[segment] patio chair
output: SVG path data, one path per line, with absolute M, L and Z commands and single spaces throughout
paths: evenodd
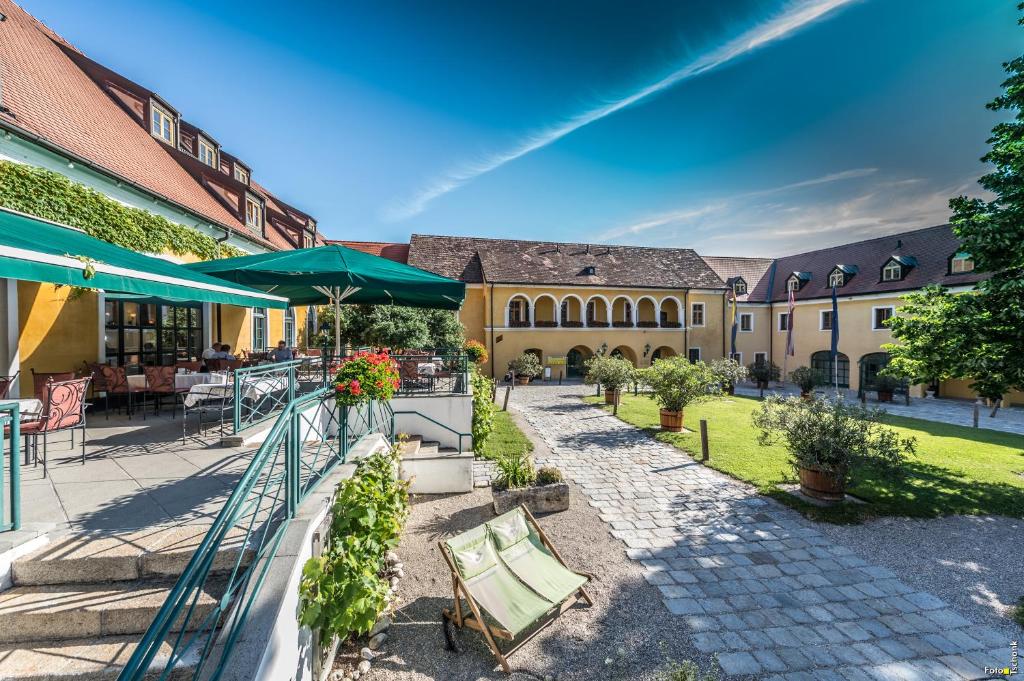
M 93 399 L 97 397 L 99 393 L 107 393 L 107 384 L 102 369 L 103 363 L 83 361 L 83 376 L 91 376 L 90 388 Z
M 70 430 L 72 434 L 71 443 L 74 447 L 74 429 L 82 429 L 82 463 L 85 464 L 85 435 L 86 421 L 85 410 L 86 406 L 85 397 L 91 378 L 86 377 L 67 381 L 49 381 L 45 387 L 45 396 L 43 400 L 43 410 L 39 419 L 20 423 L 21 433 L 26 436 L 26 443 L 31 437 L 34 462 L 38 465 L 38 437 L 42 433 L 43 441 L 43 477 L 47 477 L 47 451 L 49 434 Z
M 101 364 L 101 370 L 105 383 L 105 416 L 109 421 L 109 402 L 111 395 L 126 395 L 129 420 L 133 415 L 132 395 L 146 392 L 144 388 L 135 388 L 128 382 L 125 367 L 113 367 Z M 145 421 L 145 410 L 143 410 L 143 416 Z
M 174 366 L 175 370 L 184 369 L 188 373 L 200 373 L 203 364 L 202 361 L 177 361 Z
M 18 378 L 21 371 L 17 371 L 14 375 L 8 376 L 0 376 L 0 399 L 10 399 L 10 388 Z
M 579 601 L 594 604 L 584 587 L 591 577 L 570 570 L 528 510 L 522 506 L 478 527 L 438 544 L 451 570 L 454 596 L 454 612 L 443 610 L 444 619 L 460 627 L 469 627 L 482 633 L 488 646 L 506 673 L 511 671 L 507 658 Z M 503 652 L 496 639 L 507 641 L 514 644 Z M 464 597 L 471 613 L 465 614 L 461 606 Z
M 181 398 L 184 412 L 183 394 L 188 392 L 189 388 L 177 388 L 175 380 L 176 368 L 171 366 L 145 366 L 144 371 L 146 378 L 146 394 L 154 396 L 154 413 L 159 413 L 162 400 L 165 396 L 170 396 L 174 403 L 172 407 L 172 419 L 174 418 L 179 398 Z
M 46 385 L 48 381 L 63 382 L 71 380 L 75 378 L 74 372 L 61 372 L 37 373 L 34 368 L 30 369 L 33 379 L 33 394 L 36 399 L 44 400 L 46 392 Z
M 193 413 L 198 415 L 197 435 L 202 435 L 205 415 L 210 414 L 216 415 L 214 420 L 219 420 L 221 433 L 223 435 L 226 415 L 233 414 L 234 406 L 234 393 L 230 385 L 211 385 L 206 389 L 214 391 L 203 397 L 195 396 L 195 402 L 190 406 L 188 402 L 190 395 L 190 391 L 185 391 L 182 395 L 183 420 L 182 425 L 182 443 L 185 444 L 187 440 L 187 430 L 188 416 Z

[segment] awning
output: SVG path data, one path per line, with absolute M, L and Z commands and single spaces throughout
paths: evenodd
M 407 265 L 332 243 L 322 247 L 275 252 L 189 264 L 187 268 L 240 284 L 256 287 L 288 298 L 293 305 L 318 304 L 341 301 L 350 304 L 390 304 L 412 307 L 459 310 L 465 297 L 465 284 Z
M 287 298 L 262 291 L 232 284 L 163 259 L 138 253 L 90 236 L 82 231 L 0 208 L 0 277 L 78 287 L 184 301 L 222 303 L 245 307 L 265 307 L 283 309 L 289 306 Z

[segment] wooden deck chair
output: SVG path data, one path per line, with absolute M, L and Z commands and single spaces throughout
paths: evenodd
M 506 673 L 512 672 L 506 659 L 581 599 L 592 605 L 592 600 L 582 587 L 589 579 L 569 570 L 527 510 L 522 508 L 438 544 L 452 572 L 454 599 L 454 612 L 445 609 L 442 615 L 459 627 L 468 627 L 482 632 L 488 646 Z M 506 554 L 518 571 L 526 575 L 540 590 L 529 587 L 502 557 L 502 553 Z M 497 539 L 491 523 L 499 523 L 503 538 Z M 503 652 L 496 638 L 514 644 Z M 462 598 L 466 600 L 470 613 L 463 613 Z M 498 625 L 494 626 L 486 620 L 484 613 Z M 526 636 L 519 636 L 532 628 Z

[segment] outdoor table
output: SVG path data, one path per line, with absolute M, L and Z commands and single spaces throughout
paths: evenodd
M 427 363 L 417 363 L 417 374 L 426 377 L 428 381 L 428 392 L 434 392 L 434 382 L 438 369 L 437 365 L 432 362 Z
M 209 374 L 219 376 L 222 380 L 217 383 L 201 383 L 192 386 L 184 399 L 185 407 L 191 407 L 204 400 L 226 398 L 232 396 L 234 389 L 234 382 L 226 382 L 226 377 L 220 374 Z M 285 389 L 287 385 L 286 379 L 282 377 L 269 377 L 243 382 L 239 392 L 242 399 L 255 400 L 264 395 Z
M 16 403 L 19 407 L 19 421 L 37 420 L 40 416 L 43 410 L 43 404 L 41 400 L 34 398 L 25 398 L 21 399 L 6 399 L 0 400 L 0 404 Z
M 191 373 L 189 374 L 181 373 L 174 376 L 176 390 L 190 389 L 194 386 L 204 384 L 224 384 L 226 381 L 226 375 L 218 373 Z M 135 390 L 143 390 L 147 387 L 147 383 L 145 374 L 131 375 L 126 377 L 127 382 L 130 387 Z

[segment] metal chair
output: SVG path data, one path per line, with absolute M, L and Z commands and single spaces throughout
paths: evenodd
M 105 411 L 106 417 L 109 421 L 109 401 L 111 395 L 126 395 L 129 420 L 133 415 L 132 394 L 145 393 L 145 388 L 135 388 L 128 382 L 126 372 L 124 367 L 113 367 L 105 365 L 101 365 L 101 370 L 106 384 L 105 403 Z M 145 421 L 145 409 L 143 409 L 143 417 Z
M 171 366 L 144 366 L 144 372 L 146 379 L 146 394 L 154 396 L 154 413 L 159 413 L 163 397 L 171 396 L 174 401 L 172 408 L 172 419 L 174 418 L 179 397 L 184 393 L 188 392 L 188 388 L 182 389 L 177 388 L 175 380 L 176 368 Z
M 45 397 L 43 401 L 43 410 L 39 419 L 20 423 L 21 432 L 26 436 L 26 442 L 31 436 L 33 457 L 38 466 L 38 438 L 41 433 L 43 437 L 43 476 L 47 477 L 47 440 L 49 434 L 68 430 L 72 430 L 72 447 L 74 441 L 73 430 L 82 429 L 81 453 L 83 466 L 85 462 L 86 436 L 85 397 L 91 377 L 65 381 L 49 381 L 45 387 Z
M 74 372 L 61 372 L 37 373 L 34 368 L 30 369 L 33 379 L 33 395 L 38 399 L 43 400 L 46 392 L 46 385 L 48 381 L 61 382 L 66 382 L 75 378 Z
M 9 376 L 0 376 L 0 399 L 9 399 L 10 397 L 9 393 L 11 387 L 17 380 L 20 375 L 20 370 L 13 375 Z

